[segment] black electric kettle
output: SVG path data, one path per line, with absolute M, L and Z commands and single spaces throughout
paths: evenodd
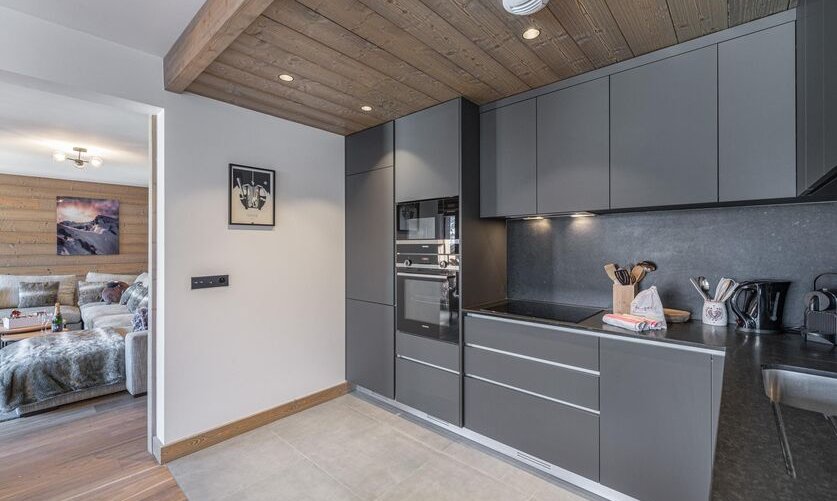
M 730 299 L 730 306 L 737 319 L 737 331 L 748 332 L 760 334 L 774 334 L 782 332 L 782 317 L 785 299 L 790 285 L 788 281 L 756 280 L 741 283 Z

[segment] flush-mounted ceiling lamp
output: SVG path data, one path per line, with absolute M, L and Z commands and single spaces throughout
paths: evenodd
M 374 109 L 371 106 L 367 105 L 363 105 L 362 107 L 361 105 L 361 110 L 365 112 L 370 112 Z
M 294 77 L 288 74 L 280 74 L 279 77 L 279 79 L 286 82 L 290 82 L 294 80 Z
M 535 28 L 528 28 L 523 32 L 522 37 L 527 40 L 532 40 L 538 37 L 541 33 L 539 29 Z
M 547 4 L 549 0 L 503 0 L 503 7 L 509 12 L 516 15 L 530 15 L 542 9 Z
M 53 153 L 53 159 L 56 161 L 61 162 L 66 160 L 72 162 L 77 169 L 84 169 L 87 164 L 88 164 L 94 167 L 99 167 L 103 165 L 103 160 L 99 157 L 84 158 L 83 155 L 87 153 L 87 149 L 82 147 L 74 147 L 72 151 L 76 152 L 75 156 L 69 156 L 66 153 L 58 151 Z

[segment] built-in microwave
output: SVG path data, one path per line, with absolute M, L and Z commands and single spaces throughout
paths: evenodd
M 401 203 L 397 204 L 397 215 L 396 240 L 401 241 L 409 240 L 438 241 L 443 241 L 459 240 L 458 222 L 459 202 L 457 197 L 445 198 Z

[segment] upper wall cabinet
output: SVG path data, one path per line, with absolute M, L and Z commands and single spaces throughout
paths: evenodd
M 711 46 L 616 74 L 611 76 L 611 208 L 625 208 L 718 202 L 717 169 L 717 47 Z
M 461 160 L 461 99 L 456 99 L 395 120 L 395 194 L 397 202 L 459 196 L 459 172 Z
M 347 137 L 345 142 L 346 170 L 347 175 L 359 173 L 378 168 L 392 166 L 394 157 L 393 150 L 394 122 L 387 123 L 362 131 Z
M 536 201 L 536 100 L 528 100 L 483 113 L 480 118 L 480 213 L 482 217 L 508 216 L 534 214 L 537 210 Z
M 609 209 L 609 78 L 601 78 L 549 94 L 537 98 L 537 212 L 546 214 L 562 212 Z
M 733 201 L 789 197 L 796 196 L 796 134 L 795 30 L 794 23 L 788 23 L 722 43 L 718 47 L 719 139 L 719 201 Z

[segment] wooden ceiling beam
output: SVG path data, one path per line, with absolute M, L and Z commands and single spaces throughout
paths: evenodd
M 167 90 L 174 92 L 183 92 L 196 77 L 201 74 L 212 61 L 222 52 L 269 6 L 272 0 L 207 0 L 194 17 L 164 58 L 164 85 Z
M 480 105 L 500 98 L 505 95 L 503 95 L 418 39 L 403 30 L 362 3 L 358 0 L 297 0 L 302 4 L 381 48 L 396 57 L 409 62 L 415 67 Z
M 340 25 L 294 0 L 277 0 L 264 12 L 264 16 L 281 23 L 302 34 L 319 41 L 331 48 L 353 59 L 361 61 L 378 71 L 433 98 L 439 102 L 443 102 L 459 96 L 460 94 L 444 83 L 423 72 L 408 62 L 397 57 Z
M 547 5 L 548 9 L 543 9 L 544 15 L 550 15 L 559 20 L 563 26 L 580 48 L 587 56 L 595 68 L 600 68 L 633 57 L 633 53 L 628 45 L 605 0 L 577 0 L 573 1 L 551 2 Z

